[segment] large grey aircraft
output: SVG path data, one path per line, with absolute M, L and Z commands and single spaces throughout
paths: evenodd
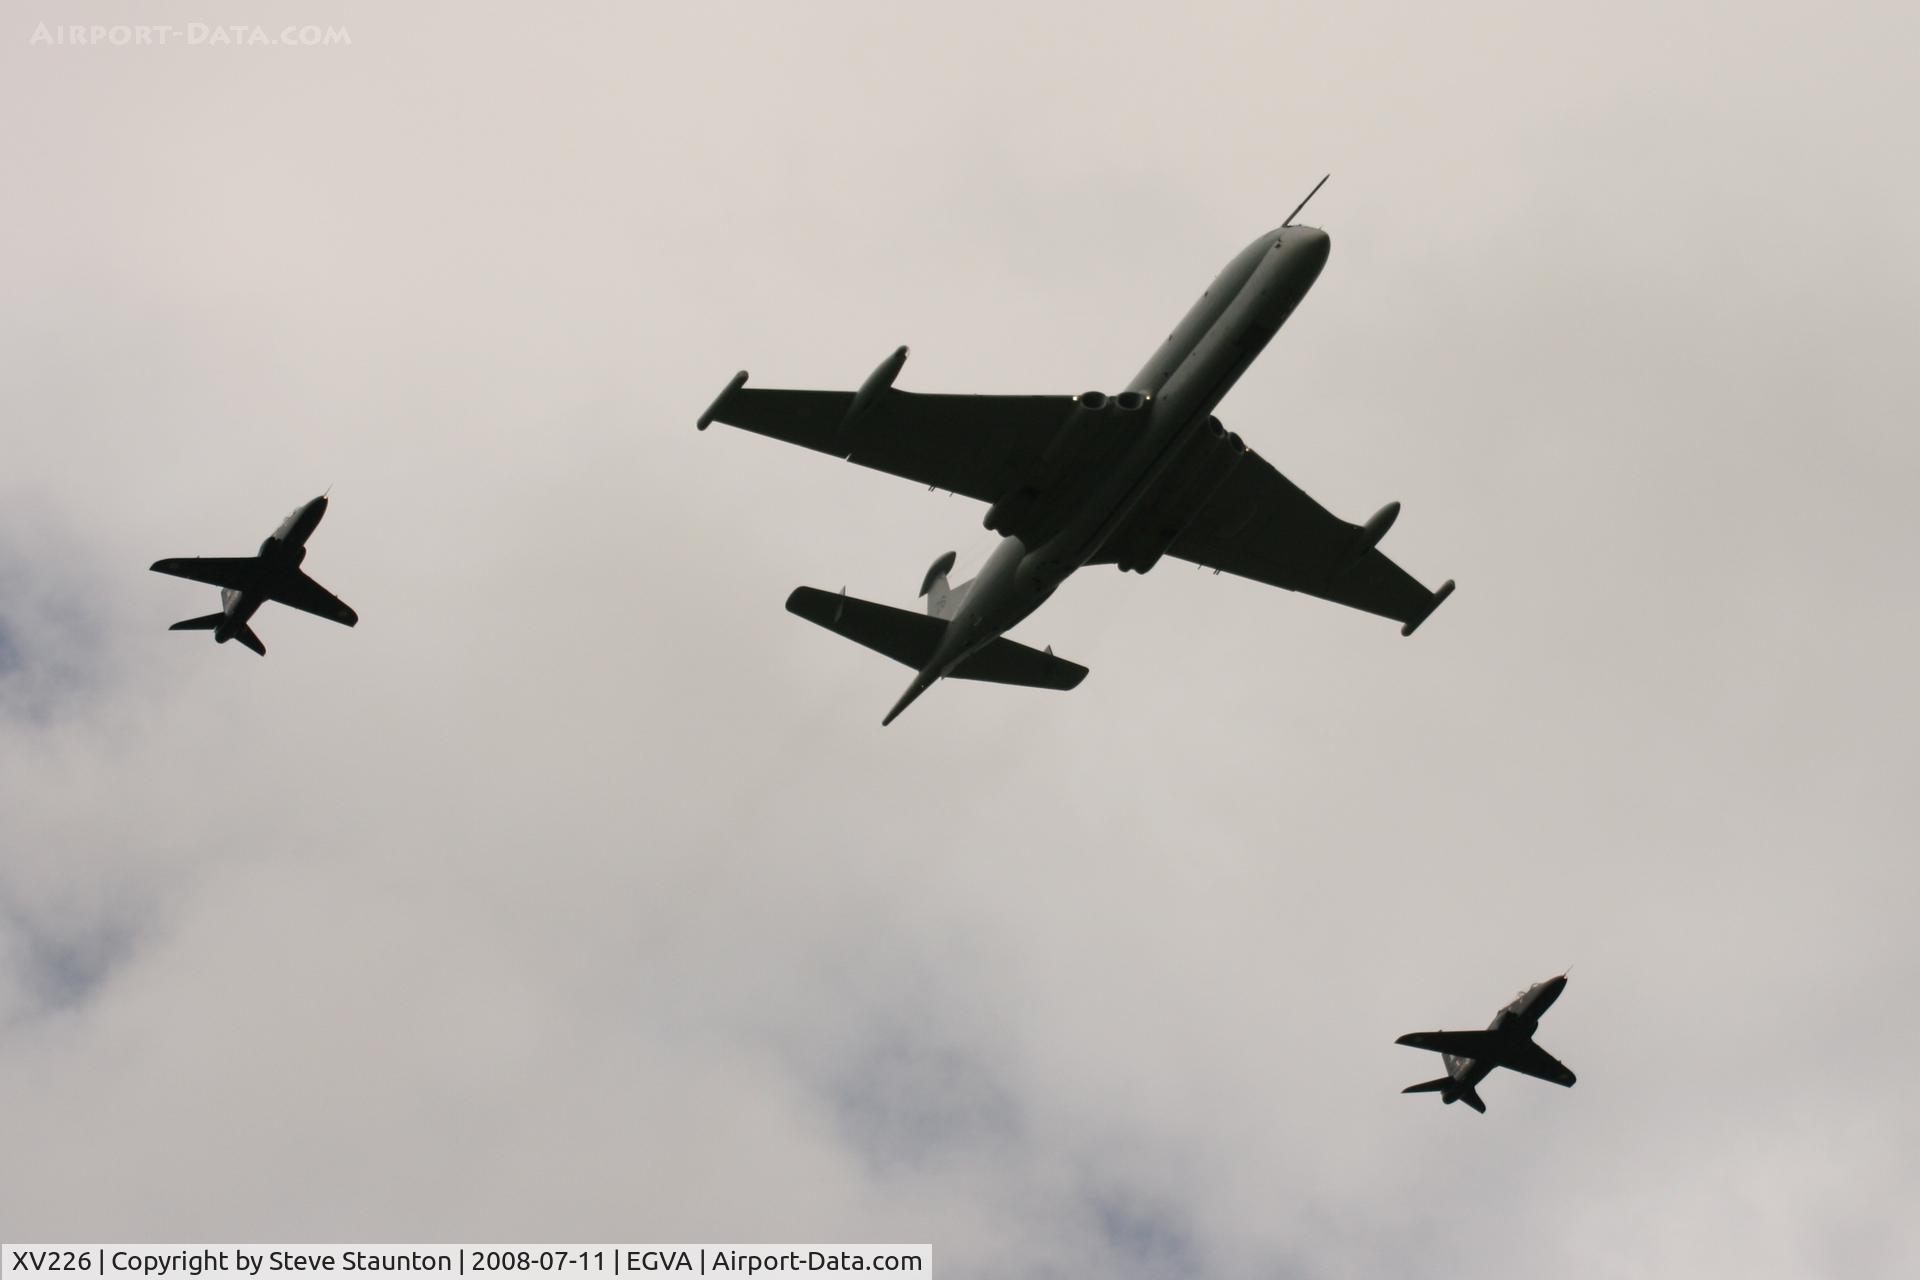
M 351 627 L 357 623 L 357 613 L 318 584 L 299 567 L 306 556 L 306 542 L 324 515 L 329 501 L 324 494 L 294 510 L 262 544 L 256 557 L 161 559 L 150 570 L 222 587 L 222 611 L 172 624 L 169 630 L 211 630 L 217 643 L 235 639 L 264 657 L 265 646 L 248 624 L 261 605 L 272 600 Z
M 1081 566 L 1107 564 L 1145 574 L 1167 555 L 1395 619 L 1409 636 L 1454 589 L 1452 580 L 1431 592 L 1376 549 L 1401 509 L 1389 502 L 1361 526 L 1334 517 L 1220 424 L 1212 411 L 1301 302 L 1328 258 L 1330 239 L 1322 229 L 1292 223 L 1299 206 L 1281 226 L 1258 237 L 1231 260 L 1123 392 L 1049 396 L 943 395 L 904 392 L 893 387 L 909 351 L 900 346 L 853 392 L 749 388 L 742 370 L 697 421 L 701 430 L 718 421 L 986 502 L 985 526 L 1005 536 L 970 583 L 948 585 L 953 552 L 937 558 L 921 584 L 925 615 L 807 587 L 793 591 L 788 610 L 917 670 L 913 682 L 881 723 L 888 723 L 943 676 L 1058 689 L 1077 687 L 1087 668 L 1004 638 Z
M 1446 1105 L 1463 1100 L 1478 1113 L 1487 1110 L 1475 1087 L 1499 1066 L 1570 1088 L 1577 1081 L 1574 1073 L 1532 1041 L 1541 1017 L 1558 997 L 1568 981 L 1564 974 L 1523 990 L 1516 999 L 1500 1010 L 1486 1030 L 1416 1032 L 1399 1037 L 1395 1043 L 1441 1053 L 1447 1074 L 1437 1079 L 1409 1086 L 1403 1093 L 1438 1092 Z

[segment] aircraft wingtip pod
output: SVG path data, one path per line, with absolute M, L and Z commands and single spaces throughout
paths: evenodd
M 1369 553 L 1375 549 L 1400 515 L 1401 505 L 1398 501 L 1391 501 L 1374 514 L 1356 534 L 1344 566 L 1349 569 L 1356 565 Z
M 1418 617 L 1405 624 L 1401 633 L 1403 637 L 1411 636 L 1454 591 L 1456 585 L 1454 580 L 1447 580 L 1433 595 L 1425 611 Z
M 745 384 L 748 378 L 748 371 L 740 370 L 700 417 L 696 424 L 698 430 L 704 431 L 714 420 L 722 405 L 731 395 Z
M 1369 519 L 1363 528 L 1363 532 L 1369 540 L 1370 547 L 1378 544 L 1397 520 L 1401 511 L 1401 503 L 1396 500 L 1387 503 Z
M 857 391 L 843 419 L 843 425 L 857 420 L 881 395 L 890 390 L 903 368 L 909 354 L 909 347 L 901 345 L 880 363 Z

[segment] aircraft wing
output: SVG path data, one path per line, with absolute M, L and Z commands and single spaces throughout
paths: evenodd
M 1411 1033 L 1398 1038 L 1395 1043 L 1483 1062 L 1566 1086 L 1574 1085 L 1576 1077 L 1571 1071 L 1532 1041 L 1502 1036 L 1488 1030 L 1474 1031 L 1440 1031 Z
M 1363 529 L 1331 514 L 1257 454 L 1249 453 L 1222 487 L 1168 548 L 1169 554 L 1209 567 L 1403 622 L 1403 634 L 1410 634 L 1452 590 L 1451 582 L 1431 592 L 1375 548 L 1354 555 L 1364 544 Z
M 162 559 L 149 566 L 151 571 L 176 576 L 219 587 L 245 591 L 256 583 L 259 572 L 259 560 L 255 557 L 231 557 L 221 558 L 191 557 Z
M 1532 1076 L 1566 1087 L 1571 1087 L 1576 1081 L 1575 1074 L 1534 1042 L 1528 1041 L 1521 1045 L 1512 1047 L 1490 1059 L 1506 1069 Z
M 1439 1031 L 1410 1033 L 1397 1038 L 1395 1043 L 1465 1058 L 1493 1060 L 1492 1056 L 1499 1042 L 1491 1031 Z
M 991 502 L 1011 491 L 1033 470 L 1076 406 L 1073 396 L 952 395 L 911 393 L 887 388 L 872 396 L 857 415 L 851 415 L 859 393 L 751 388 L 736 379 L 699 421 L 702 428 L 713 420 L 832 455 L 936 488 Z
M 302 570 L 294 569 L 291 573 L 271 586 L 267 594 L 270 600 L 349 626 L 356 625 L 358 618 L 354 610 L 322 587 Z

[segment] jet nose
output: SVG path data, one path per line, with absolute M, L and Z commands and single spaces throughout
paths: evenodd
M 1305 226 L 1291 226 L 1283 229 L 1281 237 L 1282 247 L 1291 253 L 1308 258 L 1315 267 L 1323 265 L 1330 253 L 1330 236 L 1321 228 Z

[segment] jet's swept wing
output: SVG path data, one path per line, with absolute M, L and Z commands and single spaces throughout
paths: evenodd
M 1495 1054 L 1500 1045 L 1500 1038 L 1489 1030 L 1472 1031 L 1439 1031 L 1410 1033 L 1397 1038 L 1396 1044 L 1478 1060 L 1496 1061 Z
M 162 559 L 150 566 L 150 570 L 228 589 L 245 590 L 256 584 L 261 564 L 257 557 L 192 557 Z
M 1512 1046 L 1492 1059 L 1501 1067 L 1570 1088 L 1576 1081 L 1575 1074 L 1534 1042 L 1529 1041 Z
M 1569 1087 L 1575 1083 L 1576 1077 L 1571 1071 L 1532 1041 L 1487 1030 L 1473 1031 L 1442 1031 L 1409 1033 L 1396 1039 L 1396 1043 L 1486 1063 Z
M 296 568 L 271 586 L 267 594 L 270 600 L 352 627 L 357 623 L 357 615 L 355 611 L 325 589 L 303 571 Z
M 916 482 L 991 503 L 1017 487 L 1035 469 L 1077 405 L 1074 396 L 945 395 L 902 392 L 883 384 L 873 391 L 849 392 L 769 389 L 744 387 L 744 374 L 734 380 L 699 422 L 702 428 L 715 421 L 833 455 Z
M 1431 592 L 1373 546 L 1392 517 L 1387 511 L 1364 527 L 1346 522 L 1330 513 L 1258 455 L 1249 452 L 1218 491 L 1168 547 L 1169 554 L 1205 566 L 1400 621 L 1408 635 L 1452 592 L 1451 581 Z

